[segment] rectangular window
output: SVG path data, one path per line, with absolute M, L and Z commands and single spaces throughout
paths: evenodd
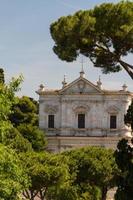
M 116 129 L 117 127 L 117 119 L 116 115 L 111 115 L 110 118 L 110 129 Z
M 85 114 L 78 114 L 78 128 L 85 128 Z
M 54 128 L 54 115 L 48 115 L 48 128 Z

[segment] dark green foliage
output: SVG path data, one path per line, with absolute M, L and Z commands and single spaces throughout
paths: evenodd
M 38 125 L 38 103 L 36 101 L 29 97 L 25 96 L 22 97 L 17 99 L 18 103 L 14 105 L 12 109 L 13 111 L 13 112 L 10 116 L 10 120 L 15 127 L 20 126 L 18 125 L 25 123 L 23 124 L 27 124 Z
M 70 200 L 77 200 L 78 198 L 78 188 L 71 186 L 67 186 L 69 185 L 62 187 L 59 189 L 58 188 L 56 192 L 54 189 L 55 188 L 50 188 L 47 195 L 48 199 L 49 200 L 67 200 L 65 199 Z
M 21 155 L 21 160 L 24 161 L 24 167 L 28 174 L 31 179 L 31 185 L 28 190 L 25 190 L 24 193 L 25 196 L 30 199 L 35 199 L 32 197 L 38 195 L 41 200 L 47 199 L 48 200 L 101 200 L 105 200 L 106 198 L 107 191 L 111 188 L 115 186 L 115 177 L 118 171 L 113 155 L 113 151 L 98 147 L 85 147 L 87 148 L 77 149 L 73 150 L 64 152 L 60 154 L 53 154 L 45 153 L 41 152 L 41 153 L 30 152 Z
M 92 197 L 90 198 L 97 200 L 102 199 L 102 200 L 106 199 L 107 191 L 111 188 L 115 186 L 115 178 L 118 171 L 113 155 L 113 151 L 104 148 L 96 147 L 87 147 L 85 148 L 69 151 L 62 153 L 69 158 L 69 163 L 70 173 L 73 181 L 73 185 L 75 186 L 79 186 L 80 187 L 79 192 L 81 194 L 87 194 Z
M 1 67 L 0 70 L 0 84 L 4 84 L 5 83 L 4 72 L 4 71 Z
M 41 151 L 45 150 L 46 146 L 46 140 L 44 132 L 43 132 L 36 126 L 31 125 L 33 124 L 20 124 L 22 125 L 18 126 L 18 130 L 25 139 L 29 141 L 32 146 L 32 148 L 36 151 Z
M 17 104 L 14 104 L 12 108 L 12 112 L 9 117 L 9 118 L 13 125 L 16 128 L 23 138 L 31 144 L 33 150 L 36 151 L 43 151 L 46 147 L 46 140 L 44 132 L 39 129 L 38 126 L 38 102 L 31 98 L 26 96 L 24 96 L 20 98 L 18 96 L 17 100 Z
M 115 156 L 116 162 L 118 166 L 119 170 L 120 168 L 120 173 L 117 180 L 117 186 L 118 188 L 115 197 L 116 200 L 132 200 L 133 194 L 133 147 L 128 142 L 128 140 L 124 139 L 123 139 L 118 143 L 117 150 L 115 152 Z
M 124 121 L 126 125 L 130 125 L 133 132 L 133 99 L 132 102 L 127 111 L 126 115 L 124 117 Z
M 98 188 L 95 186 L 91 187 L 91 186 L 86 184 L 85 186 L 84 184 L 84 190 L 82 190 L 81 191 L 80 186 L 72 185 L 67 185 L 67 186 L 65 185 L 62 187 L 58 189 L 56 190 L 58 191 L 54 192 L 51 190 L 49 190 L 48 196 L 48 200 L 101 200 L 101 194 L 99 188 Z
M 123 57 L 127 56 L 129 53 L 133 53 L 133 2 L 127 1 L 122 1 L 116 4 L 110 3 L 105 3 L 98 6 L 91 10 L 81 11 L 76 12 L 75 14 L 64 17 L 59 18 L 59 20 L 51 24 L 50 31 L 51 31 L 51 35 L 55 43 L 53 49 L 60 59 L 65 60 L 68 62 L 72 62 L 81 54 L 89 58 L 93 63 L 95 67 L 100 67 L 104 73 L 117 72 L 124 68 L 133 80 L 133 66 L 123 61 Z

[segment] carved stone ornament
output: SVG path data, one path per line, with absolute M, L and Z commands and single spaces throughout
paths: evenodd
M 86 106 L 82 105 L 79 105 L 81 106 L 77 106 L 73 108 L 74 113 L 79 114 L 79 113 L 82 114 L 86 113 L 90 110 L 89 106 L 85 105 Z
M 44 113 L 45 112 L 51 114 L 53 114 L 57 113 L 58 110 L 58 106 L 56 105 L 52 106 L 54 105 L 45 105 Z
M 78 84 L 79 91 L 82 92 L 84 91 L 85 87 L 85 82 L 84 81 L 80 81 Z
M 107 108 L 107 112 L 111 114 L 117 114 L 119 112 L 119 108 L 117 106 L 113 105 Z

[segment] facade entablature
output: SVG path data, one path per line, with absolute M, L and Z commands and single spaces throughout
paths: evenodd
M 125 94 L 117 93 L 104 93 L 100 94 L 96 93 L 92 93 L 84 94 L 85 93 L 81 94 L 80 93 L 68 94 L 56 94 L 52 93 L 50 94 L 40 95 L 40 101 L 44 99 L 66 99 L 64 98 L 70 99 L 68 98 L 75 100 L 76 98 L 81 99 L 89 99 L 87 98 L 92 99 L 90 98 L 95 99 L 101 99 L 99 98 L 109 100 L 111 99 L 112 100 L 119 100 L 121 97 L 121 100 L 127 100 L 127 101 L 129 100 L 130 101 L 133 97 L 132 93 Z

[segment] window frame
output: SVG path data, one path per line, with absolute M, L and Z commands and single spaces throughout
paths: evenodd
M 55 115 L 51 114 L 49 114 L 48 117 L 48 128 L 55 128 Z M 50 118 L 51 118 L 51 119 L 50 120 Z
M 112 114 L 110 115 L 110 129 L 113 130 L 117 129 L 117 115 L 116 114 Z M 115 121 L 113 121 L 115 119 Z M 115 118 L 113 119 L 113 118 Z
M 79 113 L 78 116 L 78 129 L 84 129 L 85 127 L 85 113 Z M 83 117 L 83 118 L 82 119 L 82 117 Z

